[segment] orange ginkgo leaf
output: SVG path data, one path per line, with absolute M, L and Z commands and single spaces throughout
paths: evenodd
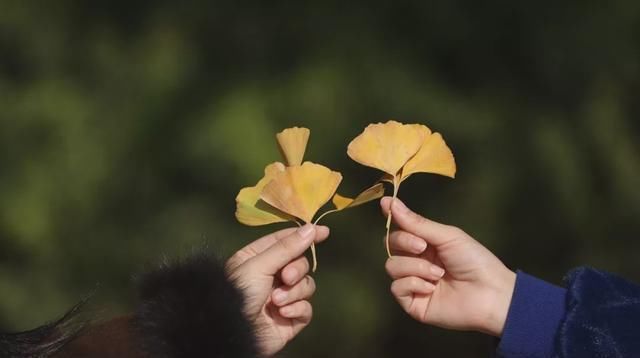
M 395 177 L 408 160 L 416 154 L 424 141 L 425 133 L 419 126 L 413 125 L 406 125 L 392 120 L 385 123 L 370 124 L 359 136 L 352 140 L 348 147 L 347 153 L 352 159 L 361 164 L 378 169 Z
M 406 163 L 402 170 L 401 182 L 414 173 L 428 173 L 437 174 L 454 178 L 456 171 L 456 163 L 452 152 L 445 142 L 440 133 L 432 133 L 425 140 L 417 154 Z
M 310 134 L 310 130 L 306 128 L 294 127 L 292 128 L 288 128 L 277 134 L 276 136 L 279 148 L 288 166 L 298 166 L 302 164 L 303 159 L 307 144 Z
M 246 225 L 253 226 L 265 225 L 273 223 L 289 221 L 294 218 L 269 205 L 260 199 L 263 188 L 279 173 L 285 171 L 285 167 L 281 162 L 276 162 L 268 165 L 265 169 L 265 176 L 254 186 L 241 189 L 236 198 L 236 217 L 238 221 Z
M 344 197 L 338 194 L 335 194 L 332 201 L 337 211 L 358 206 L 377 199 L 382 197 L 384 194 L 384 186 L 382 183 L 378 183 L 373 186 L 365 190 L 358 195 L 354 198 Z
M 394 121 L 390 121 L 384 124 L 377 124 L 369 125 L 360 136 L 356 137 L 349 145 L 347 152 L 350 157 L 361 164 L 379 169 L 386 173 L 379 181 L 392 183 L 393 188 L 392 205 L 397 195 L 401 182 L 414 173 L 422 172 L 439 174 L 454 177 L 456 168 L 453 155 L 440 134 L 431 132 L 429 128 L 420 124 L 402 124 Z M 391 258 L 391 253 L 389 245 L 389 236 L 393 212 L 390 210 L 387 218 L 385 244 L 387 253 Z M 345 200 L 338 198 L 338 203 L 344 206 Z
M 307 223 L 311 223 L 315 215 L 320 208 L 332 198 L 338 186 L 342 179 L 342 175 L 338 172 L 335 172 L 324 166 L 310 162 L 306 162 L 299 166 L 286 167 L 284 171 L 277 174 L 264 188 L 261 195 L 261 199 L 277 209 L 290 215 L 301 219 Z

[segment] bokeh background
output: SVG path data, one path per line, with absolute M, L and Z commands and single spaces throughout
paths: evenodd
M 456 180 L 426 175 L 411 177 L 399 194 L 410 206 L 432 219 L 460 226 L 500 256 L 508 264 L 558 284 L 571 267 L 588 264 L 640 282 L 640 1 L 406 1 L 357 3 L 340 1 L 260 2 L 208 1 L 57 1 L 5 0 L 0 3 L 0 329 L 26 329 L 52 319 L 97 287 L 91 306 L 107 317 L 130 310 L 136 300 L 130 277 L 165 257 L 180 257 L 204 243 L 224 257 L 251 240 L 283 226 L 248 228 L 234 221 L 235 193 L 260 179 L 264 165 L 279 158 L 273 134 L 295 124 L 313 129 L 306 157 L 344 173 L 341 193 L 353 194 L 377 180 L 379 173 L 350 161 L 345 147 L 367 124 L 394 118 L 408 123 L 421 122 L 442 133 L 455 154 L 459 169 Z M 385 225 L 376 203 L 327 218 L 333 237 L 320 247 L 314 322 L 282 355 L 290 357 L 487 357 L 492 341 L 482 334 L 451 332 L 414 323 L 393 303 L 383 265 L 386 257 L 381 241 Z

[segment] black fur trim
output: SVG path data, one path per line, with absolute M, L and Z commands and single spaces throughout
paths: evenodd
M 135 313 L 135 326 L 143 345 L 143 351 L 151 357 L 163 358 L 202 357 L 229 357 L 240 358 L 257 356 L 257 345 L 251 326 L 242 313 L 243 296 L 227 279 L 224 269 L 218 261 L 205 254 L 197 254 L 187 260 L 163 265 L 158 269 L 143 275 L 139 278 L 139 286 L 141 301 Z

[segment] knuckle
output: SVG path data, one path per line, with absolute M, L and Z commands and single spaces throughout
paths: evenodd
M 276 252 L 281 256 L 291 256 L 296 250 L 296 245 L 295 247 L 296 240 L 296 236 L 298 235 L 293 235 L 278 241 L 274 244 Z
M 421 284 L 420 280 L 416 277 L 411 277 L 409 280 L 409 286 L 410 286 L 412 290 L 416 290 L 420 285 Z
M 292 240 L 290 240 L 290 237 L 287 237 L 287 238 L 277 241 L 275 245 L 279 247 L 281 249 L 285 251 L 289 251 L 292 245 Z

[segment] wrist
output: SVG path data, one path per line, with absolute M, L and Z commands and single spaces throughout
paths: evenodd
M 507 268 L 504 265 L 497 275 L 494 276 L 493 291 L 493 297 L 484 327 L 482 329 L 483 332 L 496 337 L 500 337 L 503 331 L 510 307 L 516 280 L 516 273 Z

